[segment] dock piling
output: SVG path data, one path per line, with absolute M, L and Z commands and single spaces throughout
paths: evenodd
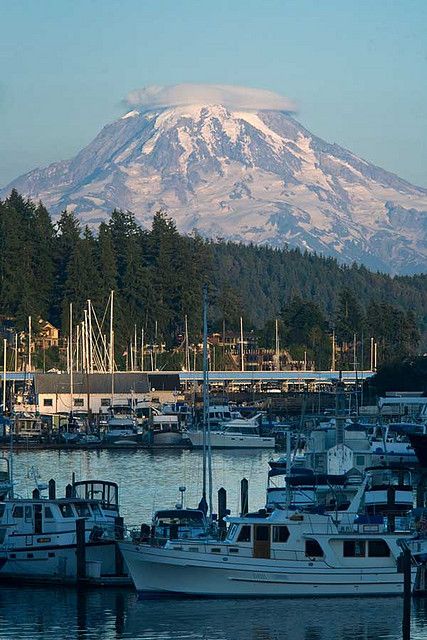
M 410 629 L 411 607 L 411 599 L 412 595 L 411 582 L 411 553 L 409 548 L 405 548 L 401 554 L 403 578 L 404 593 L 402 627 L 402 636 L 403 640 L 410 640 Z
M 124 521 L 123 517 L 117 516 L 115 518 L 115 540 L 116 538 L 115 547 L 115 572 L 117 576 L 124 575 L 124 562 L 123 557 L 118 544 L 118 541 L 124 539 Z
M 52 478 L 51 478 L 48 483 L 48 491 L 49 499 L 51 500 L 55 500 L 56 498 L 56 483 L 54 479 Z
M 86 557 L 85 534 L 85 518 L 78 518 L 76 521 L 76 546 L 77 568 L 77 579 L 78 581 L 86 578 Z
M 221 487 L 218 491 L 218 524 L 220 531 L 224 532 L 226 528 L 226 524 L 224 518 L 227 514 L 227 494 L 225 488 Z
M 241 481 L 241 516 L 243 516 L 247 514 L 249 509 L 248 508 L 248 481 L 245 477 Z

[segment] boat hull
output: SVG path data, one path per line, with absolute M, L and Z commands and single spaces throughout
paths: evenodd
M 213 561 L 198 554 L 185 553 L 178 557 L 167 550 L 142 545 L 138 547 L 126 542 L 119 544 L 136 589 L 141 596 L 178 595 L 212 597 L 292 597 L 400 595 L 403 593 L 403 579 L 395 567 L 370 569 L 365 570 L 346 568 L 334 569 L 321 562 L 311 562 L 299 563 L 297 567 L 284 566 L 276 561 L 250 558 L 235 559 L 225 555 L 218 557 Z M 417 570 L 413 570 L 414 583 Z
M 76 583 L 79 579 L 77 573 L 77 549 L 75 545 L 33 546 L 29 545 L 24 548 L 11 548 L 2 551 L 0 559 L 0 581 L 5 580 L 42 581 L 60 583 Z M 87 580 L 98 580 L 105 576 L 114 576 L 116 572 L 116 544 L 112 542 L 105 542 L 101 543 L 85 543 L 86 576 Z

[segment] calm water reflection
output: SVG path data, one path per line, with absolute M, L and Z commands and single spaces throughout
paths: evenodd
M 402 601 L 397 598 L 355 599 L 277 600 L 184 600 L 138 601 L 131 592 L 114 590 L 78 591 L 72 589 L 18 588 L 0 589 L 0 640 L 41 640 L 65 639 L 88 640 L 138 639 L 151 640 L 348 640 L 396 640 L 401 637 L 400 625 Z M 425 639 L 427 614 L 425 601 L 416 601 L 414 605 L 412 639 L 417 640 Z
M 82 591 L 66 588 L 14 587 L 0 586 L 0 640 L 102 639 L 195 640 L 396 640 L 401 637 L 402 601 L 398 598 L 287 600 L 163 600 L 138 601 L 132 591 L 111 589 Z M 16 492 L 28 496 L 35 485 L 29 475 L 30 468 L 36 466 L 43 482 L 54 476 L 62 493 L 74 470 L 78 479 L 97 478 L 114 480 L 119 482 L 123 515 L 130 525 L 150 520 L 153 509 L 174 504 L 178 499 L 178 486 L 187 485 L 186 499 L 189 506 L 196 505 L 200 497 L 202 459 L 199 452 L 179 451 L 152 452 L 142 451 L 129 452 L 105 451 L 101 452 L 20 452 L 15 455 Z M 228 491 L 229 506 L 235 513 L 239 506 L 238 484 L 243 476 L 249 479 L 251 509 L 263 505 L 270 452 L 215 453 L 213 463 L 216 488 L 223 485 Z M 414 602 L 412 639 L 419 640 L 427 638 L 427 600 L 418 600 Z

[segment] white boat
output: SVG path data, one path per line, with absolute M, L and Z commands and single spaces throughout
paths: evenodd
M 105 443 L 120 446 L 136 446 L 141 440 L 141 435 L 138 431 L 136 420 L 131 416 L 116 416 L 114 415 L 108 419 L 107 425 L 104 434 L 104 438 Z
M 221 542 L 189 540 L 168 541 L 164 547 L 159 547 L 127 541 L 121 542 L 120 546 L 137 591 L 143 595 L 178 595 L 248 597 L 397 595 L 403 593 L 403 579 L 397 568 L 397 562 L 402 550 L 399 543 L 403 532 L 388 533 L 383 516 L 359 516 L 353 510 L 333 515 L 282 509 L 276 509 L 270 513 L 264 510 L 241 517 L 228 517 L 229 528 L 226 539 Z M 415 584 L 417 569 L 412 567 L 412 583 Z M 353 501 L 360 504 L 362 487 Z
M 117 494 L 117 484 L 98 482 L 78 483 L 79 491 L 101 491 L 98 499 L 75 496 L 63 498 L 10 498 L 0 503 L 0 579 L 41 580 L 60 582 L 75 582 L 81 577 L 79 563 L 83 558 L 84 577 L 100 579 L 104 576 L 116 576 L 116 519 L 118 515 Z M 84 555 L 79 556 L 77 541 L 77 520 L 84 522 Z
M 183 431 L 180 425 L 178 415 L 153 415 L 149 431 L 151 444 L 155 446 L 183 446 L 187 441 L 187 437 L 183 435 Z
M 210 430 L 210 442 L 211 448 L 250 448 L 275 449 L 275 437 L 260 436 L 259 427 L 257 422 L 259 415 L 251 419 L 237 418 L 220 424 L 220 429 Z M 203 431 L 192 431 L 188 430 L 187 436 L 194 448 L 203 448 Z

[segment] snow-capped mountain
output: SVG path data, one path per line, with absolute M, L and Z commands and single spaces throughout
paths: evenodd
M 66 208 L 74 210 L 85 223 L 95 224 L 107 217 L 114 207 L 131 210 L 143 225 L 150 225 L 153 213 L 161 207 L 174 218 L 180 231 L 188 232 L 196 229 L 205 236 L 281 246 L 285 243 L 336 257 L 344 262 L 359 261 L 372 268 L 399 273 L 427 272 L 427 192 L 360 158 L 336 144 L 330 144 L 310 133 L 286 111 L 242 109 L 220 104 L 185 104 L 178 106 L 154 106 L 132 111 L 103 129 L 92 142 L 72 159 L 29 172 L 10 183 L 0 194 L 4 199 L 13 187 L 34 200 L 41 199 L 54 214 Z

